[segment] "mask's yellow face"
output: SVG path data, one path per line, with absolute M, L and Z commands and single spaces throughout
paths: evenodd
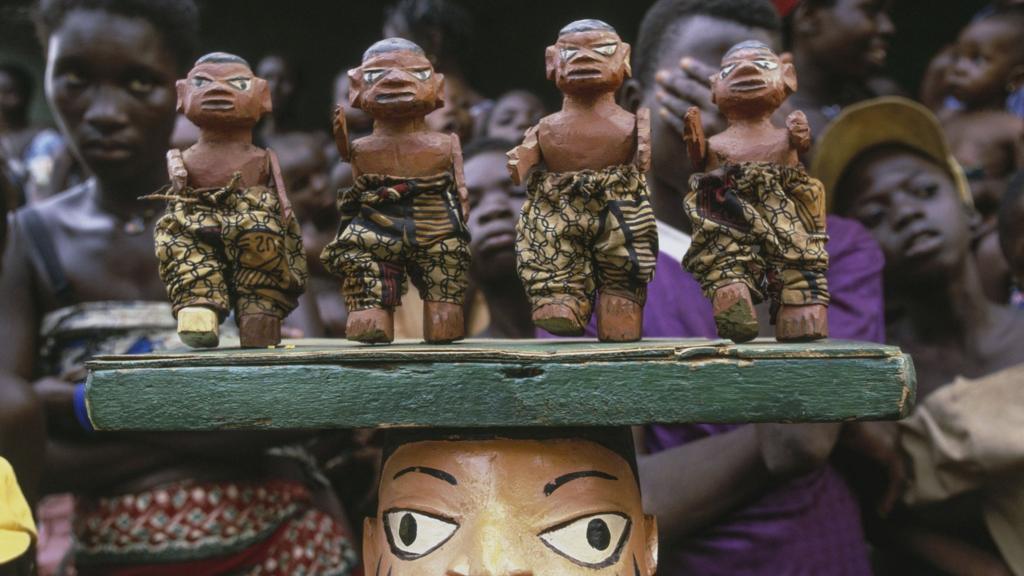
M 475 441 L 427 441 L 403 445 L 390 456 L 382 471 L 377 516 L 365 521 L 364 558 L 367 574 L 462 576 L 477 575 L 596 575 L 649 576 L 655 571 L 657 532 L 654 519 L 643 514 L 640 493 L 630 465 L 619 455 L 595 443 L 582 440 L 493 440 Z

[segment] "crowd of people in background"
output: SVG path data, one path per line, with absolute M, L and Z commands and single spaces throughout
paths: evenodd
M 661 244 L 644 314 L 645 337 L 716 337 L 711 306 L 680 262 L 691 240 L 682 202 L 692 172 L 682 137 L 684 114 L 696 105 L 709 137 L 725 128 L 709 90 L 726 48 L 753 38 L 776 48 L 796 66 L 800 87 L 778 115 L 804 110 L 817 143 L 802 161 L 827 187 L 831 337 L 899 345 L 916 363 L 918 409 L 902 423 L 782 424 L 650 426 L 637 431 L 641 483 L 646 511 L 657 516 L 661 539 L 659 573 L 709 575 L 1024 574 L 1024 153 L 1024 1 L 996 0 L 965 25 L 955 42 L 934 55 L 916 97 L 884 75 L 894 26 L 888 0 L 656 0 L 634 35 L 619 31 L 632 45 L 632 75 L 617 97 L 624 108 L 652 110 L 652 167 L 647 176 Z M 175 109 L 174 81 L 190 68 L 199 50 L 199 13 L 192 0 L 40 0 L 35 18 L 47 60 L 46 96 L 58 129 L 31 125 L 32 76 L 16 62 L 0 64 L 0 203 L 5 246 L 0 278 L 0 500 L 12 474 L 36 514 L 30 547 L 20 558 L 0 559 L 0 574 L 350 574 L 359 573 L 359 532 L 376 484 L 372 433 L 94 433 L 73 399 L 82 392 L 85 360 L 99 353 L 144 353 L 176 345 L 175 326 L 153 254 L 153 227 L 162 207 L 139 199 L 166 184 L 165 152 L 193 144 L 199 133 Z M 471 51 L 471 16 L 453 0 L 400 0 L 387 11 L 380 33 L 417 42 L 446 79 L 445 106 L 426 118 L 433 129 L 459 134 L 463 144 L 473 259 L 466 319 L 469 335 L 494 338 L 545 337 L 530 324 L 530 306 L 515 274 L 515 228 L 527 191 L 509 180 L 505 156 L 547 112 L 541 97 L 515 86 L 490 98 L 474 87 L 463 60 Z M 352 168 L 340 161 L 328 131 L 299 130 L 294 102 L 302 85 L 294 62 L 270 52 L 255 65 L 271 90 L 274 111 L 256 128 L 255 143 L 276 150 L 306 248 L 312 280 L 285 329 L 291 337 L 344 337 L 347 313 L 336 280 L 320 264 L 319 253 L 338 231 L 337 191 L 352 185 Z M 344 69 L 333 85 L 353 139 L 374 129 L 368 115 L 350 106 Z M 422 332 L 422 303 L 413 290 L 396 313 L 396 338 L 414 337 Z

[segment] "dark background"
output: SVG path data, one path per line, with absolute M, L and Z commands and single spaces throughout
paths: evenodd
M 204 51 L 221 50 L 238 53 L 255 64 L 265 54 L 275 51 L 291 59 L 301 77 L 296 103 L 301 123 L 308 128 L 326 128 L 328 111 L 331 107 L 332 79 L 339 71 L 356 65 L 363 50 L 380 36 L 382 18 L 388 2 L 307 0 L 200 0 Z M 476 48 L 465 58 L 471 83 L 486 95 L 495 96 L 512 87 L 529 88 L 542 96 L 552 106 L 557 106 L 558 94 L 544 78 L 543 51 L 564 24 L 579 18 L 600 18 L 615 26 L 626 41 L 633 42 L 642 16 L 652 2 L 631 2 L 624 0 L 455 0 L 467 8 L 476 20 Z M 912 95 L 916 93 L 920 77 L 932 54 L 955 38 L 959 30 L 986 0 L 893 0 L 892 15 L 898 30 L 890 51 L 890 74 Z M 40 77 L 44 60 L 31 23 L 31 0 L 0 0 L 0 61 L 15 59 L 29 65 Z M 38 85 L 34 115 L 39 119 L 48 118 Z

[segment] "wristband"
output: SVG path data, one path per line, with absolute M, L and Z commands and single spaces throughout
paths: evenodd
M 85 394 L 87 386 L 83 383 L 75 386 L 73 401 L 73 408 L 76 419 L 84 431 L 91 433 L 96 432 L 89 417 Z

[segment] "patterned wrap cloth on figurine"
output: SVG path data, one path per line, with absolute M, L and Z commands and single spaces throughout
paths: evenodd
M 463 219 L 453 176 L 448 172 L 427 177 L 405 178 L 374 174 L 360 174 L 351 188 L 340 191 L 338 202 L 341 224 L 336 239 L 325 247 L 321 259 L 328 270 L 342 278 L 342 289 L 349 311 L 376 308 L 393 308 L 399 305 L 406 288 L 406 270 L 424 301 L 462 304 L 468 284 L 469 250 L 469 235 Z
M 157 222 L 155 235 L 160 277 L 166 286 L 175 313 L 185 306 L 206 306 L 216 310 L 222 320 L 232 309 L 238 314 L 266 314 L 283 318 L 297 306 L 297 297 L 302 294 L 308 275 L 299 226 L 293 216 L 283 223 L 281 201 L 275 189 L 264 186 L 238 187 L 238 173 L 224 188 L 185 188 L 168 196 L 154 195 L 168 199 L 167 213 Z
M 79 505 L 75 522 L 76 543 L 75 552 L 76 565 L 80 574 L 163 576 L 175 574 L 236 574 L 249 576 L 348 575 L 359 560 L 349 536 L 334 519 L 312 506 L 310 493 L 304 485 L 296 481 L 273 480 L 256 483 L 234 482 L 199 482 L 186 480 L 116 497 L 102 497 Z
M 800 166 L 785 166 L 763 161 L 724 165 L 722 172 L 694 174 L 690 180 L 690 192 L 685 199 L 685 209 L 693 225 L 692 243 L 683 260 L 683 266 L 699 281 L 706 296 L 712 299 L 716 290 L 731 283 L 744 282 L 757 303 L 768 297 L 773 301 L 773 309 L 779 305 L 829 304 L 829 293 L 825 273 L 828 268 L 825 226 L 825 194 L 821 182 L 811 177 Z
M 549 304 L 563 304 L 574 310 L 581 324 L 586 325 L 589 320 L 596 290 L 621 296 L 643 305 L 646 299 L 647 284 L 653 278 L 658 248 L 657 228 L 644 175 L 633 165 L 619 165 L 602 169 L 560 173 L 535 171 L 528 181 L 528 194 L 517 227 L 517 271 L 534 309 Z

